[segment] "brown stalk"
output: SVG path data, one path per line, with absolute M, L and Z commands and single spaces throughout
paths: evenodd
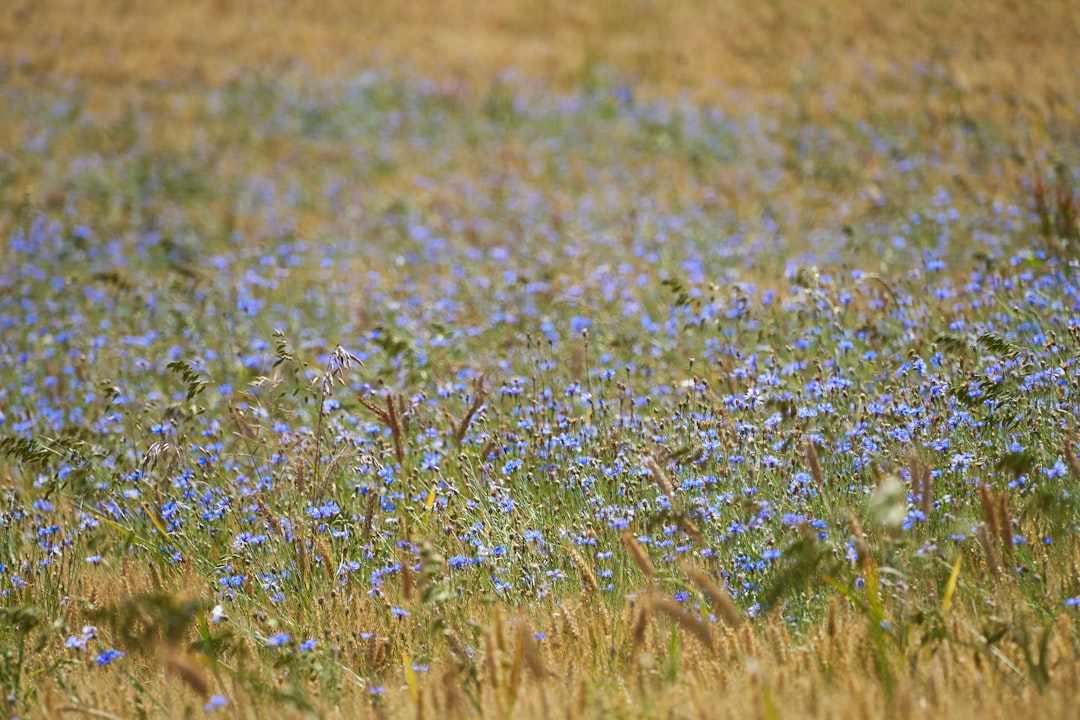
M 636 612 L 633 619 L 632 632 L 632 645 L 635 655 L 644 645 L 651 616 L 651 599 L 647 596 L 638 596 L 635 603 L 635 608 Z
M 265 503 L 260 502 L 259 507 L 259 512 L 264 518 L 271 529 L 276 535 L 280 535 L 282 532 L 282 526 L 280 521 L 273 513 Z
M 322 557 L 328 575 L 332 581 L 336 570 L 332 552 L 323 535 L 316 535 L 314 544 L 319 553 Z
M 174 645 L 170 645 L 164 652 L 164 664 L 169 671 L 177 675 L 186 685 L 203 698 L 210 697 L 210 686 L 200 665 L 190 656 Z
M 622 534 L 621 540 L 624 547 L 633 562 L 646 576 L 651 583 L 655 575 L 655 569 L 645 549 L 633 534 L 627 531 Z
M 395 407 L 392 395 L 389 392 L 386 396 L 387 413 L 394 443 L 395 455 L 398 461 L 399 465 L 404 465 L 404 451 L 402 427 L 399 412 Z
M 406 602 L 410 602 L 413 596 L 414 586 L 413 570 L 409 560 L 409 556 L 404 549 L 399 549 L 398 555 L 401 566 L 401 589 L 402 599 Z
M 684 515 L 680 518 L 679 523 L 680 527 L 686 535 L 692 539 L 696 543 L 704 547 L 707 546 L 707 540 L 697 525 Z
M 361 536 L 362 543 L 366 544 L 370 539 L 373 526 L 374 513 L 377 500 L 374 490 L 370 490 L 367 505 L 365 509 L 363 520 Z
M 472 402 L 460 422 L 454 430 L 453 436 L 456 446 L 460 449 L 470 424 L 476 414 L 482 406 L 487 393 L 484 387 L 484 377 L 482 374 L 475 384 Z
M 363 397 L 357 397 L 358 401 L 366 408 L 370 411 L 382 422 L 388 426 L 391 424 L 386 410 Z
M 1001 560 L 997 549 L 993 542 L 992 536 L 985 523 L 981 523 L 978 528 L 977 535 L 979 541 L 982 546 L 987 559 L 987 563 L 992 576 L 997 577 L 1000 571 Z
M 872 557 L 870 548 L 861 525 L 853 513 L 848 515 L 849 528 L 854 538 L 854 547 L 860 566 L 866 568 L 871 561 Z
M 605 633 L 610 635 L 611 629 L 610 617 L 604 604 L 598 581 L 592 569 L 572 544 L 567 546 L 568 553 L 575 564 L 582 573 L 584 582 L 586 589 L 596 596 L 598 601 L 597 605 L 604 625 Z
M 983 512 L 986 527 L 989 532 L 989 538 L 1001 538 L 1001 526 L 1000 519 L 997 512 L 997 506 L 988 486 L 984 483 L 980 483 L 979 488 L 979 497 Z
M 807 437 L 804 442 L 805 453 L 810 472 L 816 484 L 819 488 L 825 486 L 825 480 L 823 472 L 815 445 L 811 438 Z
M 920 509 L 924 517 L 928 518 L 933 509 L 934 495 L 934 482 L 929 463 L 925 463 L 922 469 L 923 473 L 922 477 L 920 497 Z
M 922 488 L 922 464 L 917 455 L 913 452 L 908 457 L 908 463 L 909 481 L 913 497 L 921 499 L 923 491 Z
M 518 640 L 522 649 L 522 657 L 525 667 L 537 678 L 544 679 L 555 674 L 548 669 L 543 661 L 538 644 L 531 628 L 525 618 L 518 618 Z
M 694 581 L 709 600 L 712 606 L 719 614 L 727 625 L 732 628 L 738 628 L 742 622 L 742 616 L 731 595 L 720 586 L 707 572 L 685 561 L 681 566 L 682 570 Z
M 704 645 L 711 651 L 714 647 L 713 637 L 707 624 L 699 618 L 686 610 L 674 599 L 664 595 L 657 595 L 652 602 L 653 607 L 666 615 L 693 634 Z
M 1065 434 L 1065 440 L 1063 444 L 1063 454 L 1065 455 L 1066 461 L 1074 480 L 1080 482 L 1080 460 L 1073 449 L 1074 441 L 1071 431 Z
M 498 655 L 499 651 L 496 645 L 495 635 L 492 627 L 488 626 L 485 630 L 483 635 L 485 647 L 484 666 L 490 682 L 492 686 L 497 692 L 500 684 L 498 668 L 499 666 Z
M 646 457 L 646 464 L 651 478 L 656 484 L 672 504 L 674 504 L 674 491 L 673 486 L 665 471 L 656 460 L 651 456 Z
M 920 511 L 927 520 L 933 508 L 933 492 L 934 488 L 930 465 L 918 457 L 913 451 L 908 458 L 908 466 L 913 497 L 917 499 Z
M 385 397 L 386 408 L 381 407 L 363 397 L 358 397 L 358 401 L 371 412 L 385 425 L 391 430 L 394 446 L 395 456 L 400 466 L 404 464 L 404 455 L 403 432 L 398 412 L 394 405 L 392 394 L 388 392 Z
M 997 495 L 997 515 L 1001 524 L 1000 531 L 1000 538 L 1005 547 L 1007 553 L 1011 554 L 1013 547 L 1012 516 L 1008 503 L 1008 496 L 1007 491 L 1003 490 Z

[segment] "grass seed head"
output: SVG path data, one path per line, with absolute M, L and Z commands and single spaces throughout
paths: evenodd
M 1074 450 L 1074 439 L 1072 433 L 1068 432 L 1065 436 L 1062 446 L 1063 453 L 1066 459 L 1067 465 L 1074 480 L 1080 483 L 1080 458 L 1078 458 Z
M 819 489 L 825 486 L 825 479 L 815 444 L 810 437 L 806 437 L 804 441 L 805 454 L 807 463 L 809 467 L 811 476 Z
M 646 457 L 646 466 L 649 472 L 650 477 L 657 486 L 670 502 L 674 503 L 675 494 L 673 485 L 665 470 L 655 458 L 650 455 Z
M 652 581 L 655 575 L 655 569 L 650 559 L 646 550 L 631 532 L 625 531 L 621 538 L 624 547 L 631 559 L 648 580 Z
M 685 561 L 681 566 L 682 570 L 695 582 L 709 600 L 713 608 L 730 628 L 736 629 L 742 624 L 742 615 L 730 594 L 726 591 L 705 571 Z
M 665 595 L 657 595 L 653 598 L 652 606 L 657 610 L 666 615 L 692 634 L 710 651 L 714 649 L 714 640 L 707 624 L 701 619 L 688 611 L 674 599 Z
M 640 594 L 634 597 L 632 610 L 633 614 L 633 622 L 631 632 L 633 654 L 636 658 L 645 645 L 652 607 L 650 595 Z
M 164 649 L 163 662 L 168 671 L 174 674 L 187 686 L 201 697 L 206 698 L 210 696 L 210 686 L 204 670 L 194 657 L 174 646 L 170 646 Z
M 983 512 L 984 523 L 989 533 L 991 538 L 1000 538 L 1001 534 L 1001 523 L 998 514 L 998 507 L 994 500 L 993 496 L 989 487 L 984 483 L 979 483 L 979 497 Z

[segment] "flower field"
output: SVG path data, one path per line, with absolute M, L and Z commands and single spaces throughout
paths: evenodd
M 1078 70 L 1025 80 L 915 46 L 905 61 L 846 50 L 842 74 L 792 79 L 751 55 L 721 84 L 684 68 L 672 87 L 656 76 L 671 47 L 624 56 L 598 42 L 587 63 L 566 73 L 545 54 L 512 69 L 497 52 L 488 71 L 440 72 L 425 59 L 320 65 L 311 51 L 267 70 L 263 47 L 206 50 L 203 67 L 154 81 L 137 75 L 138 34 L 113 17 L 111 40 L 131 66 L 50 57 L 31 37 L 0 61 L 0 551 L 0 716 L 118 717 L 1069 717 L 1080 682 L 1080 151 Z M 1070 66 L 1045 47 L 1031 54 L 1031 72 Z M 1044 32 L 1063 32 L 1050 3 Z M 889 27 L 914 35 L 898 9 Z M 387 29 L 390 49 L 409 44 Z

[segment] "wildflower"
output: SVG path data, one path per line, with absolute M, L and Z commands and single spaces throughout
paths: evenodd
M 97 656 L 96 660 L 99 667 L 105 666 L 111 664 L 116 659 L 125 656 L 125 652 L 114 649 L 109 649 L 102 652 Z
M 273 647 L 278 647 L 287 644 L 291 639 L 290 633 L 285 632 L 276 634 L 267 639 L 267 645 Z
M 207 713 L 212 713 L 225 707 L 227 700 L 223 695 L 216 694 L 211 696 L 208 702 L 204 704 L 204 711 Z
M 87 642 L 96 635 L 97 630 L 95 626 L 84 626 L 80 635 L 74 635 L 69 637 L 65 642 L 66 647 L 79 650 L 85 650 Z

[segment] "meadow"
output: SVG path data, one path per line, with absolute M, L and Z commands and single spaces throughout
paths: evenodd
M 0 717 L 667 718 L 1071 717 L 1080 687 L 1080 82 L 1077 20 L 1067 4 L 706 3 L 418 3 L 78 2 L 16 2 L 0 16 Z

